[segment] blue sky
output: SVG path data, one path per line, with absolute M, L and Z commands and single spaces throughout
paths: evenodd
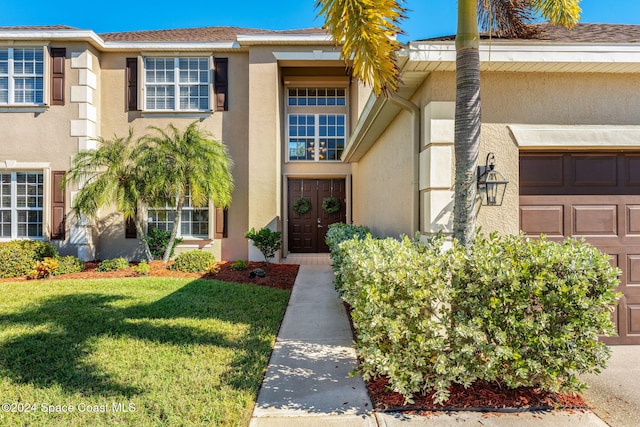
M 0 26 L 27 25 L 48 25 L 63 24 L 75 27 L 93 30 L 98 33 L 109 32 L 225 25 L 269 29 L 290 29 L 322 26 L 322 20 L 316 18 L 315 0 L 286 0 L 266 1 L 246 0 L 227 1 L 213 0 L 208 1 L 128 0 L 111 0 L 104 2 L 80 0 L 70 0 L 59 2 L 48 0 L 0 0 Z M 413 40 L 455 33 L 457 0 L 408 0 L 404 5 L 410 10 L 402 26 L 406 34 L 399 38 L 403 41 Z M 640 0 L 583 0 L 581 4 L 583 11 L 582 22 L 640 24 Z M 99 12 L 95 12 L 97 3 L 101 5 Z

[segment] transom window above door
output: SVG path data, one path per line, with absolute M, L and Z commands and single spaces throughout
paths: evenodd
M 345 146 L 347 135 L 347 121 L 346 88 L 287 88 L 287 133 L 288 161 L 339 161 Z

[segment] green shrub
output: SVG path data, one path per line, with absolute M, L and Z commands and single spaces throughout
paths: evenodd
M 576 392 L 584 387 L 577 375 L 600 371 L 609 357 L 609 349 L 597 339 L 599 335 L 616 333 L 610 317 L 615 302 L 618 270 L 611 267 L 608 256 L 582 241 L 570 240 L 560 243 L 526 239 L 522 236 L 492 237 L 479 236 L 470 250 L 455 244 L 451 250 L 443 250 L 443 239 L 437 238 L 424 244 L 407 239 L 397 240 L 354 239 L 340 243 L 341 263 L 336 273 L 343 281 L 342 296 L 351 305 L 354 326 L 358 334 L 358 350 L 362 363 L 360 368 L 365 379 L 387 374 L 394 390 L 403 394 L 408 401 L 413 393 L 435 390 L 435 400 L 441 402 L 447 399 L 449 385 L 453 382 L 468 385 L 477 380 L 498 383 L 508 388 L 524 386 L 541 388 L 550 391 Z
M 138 264 L 138 265 L 132 267 L 132 270 L 138 274 L 141 275 L 145 276 L 150 274 L 151 268 L 147 262 L 146 260 L 141 260 Z
M 433 388 L 441 395 L 446 395 L 448 385 L 455 377 L 450 369 L 455 366 L 449 358 L 446 324 L 450 316 L 450 288 L 451 268 L 461 260 L 455 258 L 456 252 L 442 252 L 443 239 L 435 240 L 425 245 L 413 241 L 406 237 L 400 241 L 391 238 L 380 240 L 367 236 L 364 240 L 354 239 L 340 243 L 342 257 L 340 269 L 337 273 L 342 277 L 343 284 L 342 297 L 352 308 L 352 320 L 358 336 L 358 354 L 361 359 L 360 370 L 366 380 L 382 375 L 387 375 L 394 390 L 409 398 L 415 392 Z
M 170 231 L 163 230 L 158 228 L 151 228 L 147 234 L 146 239 L 151 253 L 154 259 L 162 259 L 170 238 Z M 180 244 L 183 240 L 182 238 L 176 237 L 171 252 L 170 257 L 173 257 L 176 246 Z
M 337 274 L 334 283 L 336 290 L 341 292 L 342 286 L 342 278 L 340 274 L 340 269 L 342 257 L 343 256 L 340 247 L 340 243 L 351 239 L 364 240 L 370 233 L 370 229 L 365 226 L 358 226 L 342 223 L 334 223 L 329 226 L 325 237 L 325 241 L 330 250 L 330 256 L 332 260 L 332 266 Z
M 27 279 L 44 279 L 49 277 L 55 272 L 58 267 L 58 260 L 54 258 L 49 257 L 45 257 L 42 261 L 38 261 L 35 266 L 33 270 L 27 275 Z
M 104 272 L 115 271 L 129 268 L 129 262 L 125 259 L 121 257 L 117 257 L 119 258 L 108 259 L 101 262 L 96 270 L 96 271 L 100 272 Z
M 65 274 L 80 272 L 84 270 L 84 262 L 78 258 L 74 256 L 65 256 L 57 258 L 58 263 L 58 267 L 53 273 L 54 276 L 58 275 Z
M 214 255 L 209 252 L 197 250 L 185 252 L 178 255 L 170 268 L 174 270 L 185 272 L 215 272 L 217 265 Z
M 585 386 L 578 379 L 578 373 L 592 372 L 605 365 L 609 357 L 609 348 L 597 340 L 599 334 L 615 335 L 615 328 L 611 321 L 611 309 L 617 296 L 614 290 L 618 283 L 619 270 L 611 267 L 608 256 L 583 241 L 570 239 L 560 243 L 550 242 L 545 239 L 529 240 L 519 236 L 498 237 L 494 234 L 488 238 L 479 236 L 462 269 L 458 271 L 453 281 L 455 323 L 457 328 L 452 329 L 450 339 L 458 347 L 457 358 L 473 374 L 487 381 L 496 381 L 510 388 L 524 386 L 539 387 L 551 391 L 578 391 Z
M 0 278 L 24 276 L 31 272 L 37 262 L 44 260 L 45 257 L 55 258 L 57 254 L 57 250 L 55 246 L 49 242 L 30 240 L 14 240 L 0 243 Z
M 251 240 L 256 248 L 261 251 L 267 263 L 268 263 L 270 258 L 273 258 L 282 245 L 282 239 L 281 232 L 271 230 L 265 227 L 256 232 L 254 228 L 245 233 L 245 237 Z
M 249 264 L 244 261 L 245 260 L 239 259 L 237 261 L 231 264 L 230 268 L 235 271 L 242 271 L 248 268 Z

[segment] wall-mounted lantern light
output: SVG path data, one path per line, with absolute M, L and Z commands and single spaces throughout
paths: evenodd
M 494 153 L 488 153 L 485 166 L 478 166 L 478 171 L 477 186 L 482 199 L 482 205 L 498 206 L 502 204 L 507 185 L 509 181 L 505 180 L 501 173 L 495 170 L 495 157 Z

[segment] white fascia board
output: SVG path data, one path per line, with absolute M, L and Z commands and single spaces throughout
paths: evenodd
M 205 51 L 227 49 L 236 49 L 241 46 L 236 42 L 104 42 L 102 46 L 104 50 L 130 50 L 153 51 Z
M 582 62 L 597 63 L 602 62 L 633 63 L 640 62 L 640 46 L 636 44 L 546 44 L 485 43 L 480 43 L 480 61 L 503 62 Z M 412 42 L 409 46 L 408 53 L 410 61 L 417 62 L 455 62 L 456 58 L 455 43 L 442 43 L 436 44 L 424 42 Z
M 103 45 L 103 41 L 97 34 L 90 30 L 36 30 L 32 31 L 0 30 L 0 41 L 5 40 L 9 41 L 22 40 L 78 40 L 92 42 L 97 45 Z
M 242 44 L 254 44 L 277 43 L 333 43 L 333 39 L 330 35 L 320 34 L 253 34 L 245 35 L 239 34 L 237 37 L 237 41 Z
M 223 42 L 113 42 L 106 42 L 99 36 L 91 30 L 51 30 L 17 31 L 13 30 L 5 31 L 0 30 L 0 43 L 5 40 L 7 41 L 26 40 L 73 40 L 86 41 L 92 43 L 96 46 L 105 51 L 130 50 L 171 50 L 180 51 L 184 50 L 193 51 L 206 51 L 222 49 L 237 49 L 241 47 L 237 41 Z
M 333 61 L 341 60 L 342 58 L 340 52 L 330 52 L 319 50 L 313 50 L 315 51 L 301 52 L 273 52 L 274 57 L 279 61 L 316 61 L 320 60 Z

